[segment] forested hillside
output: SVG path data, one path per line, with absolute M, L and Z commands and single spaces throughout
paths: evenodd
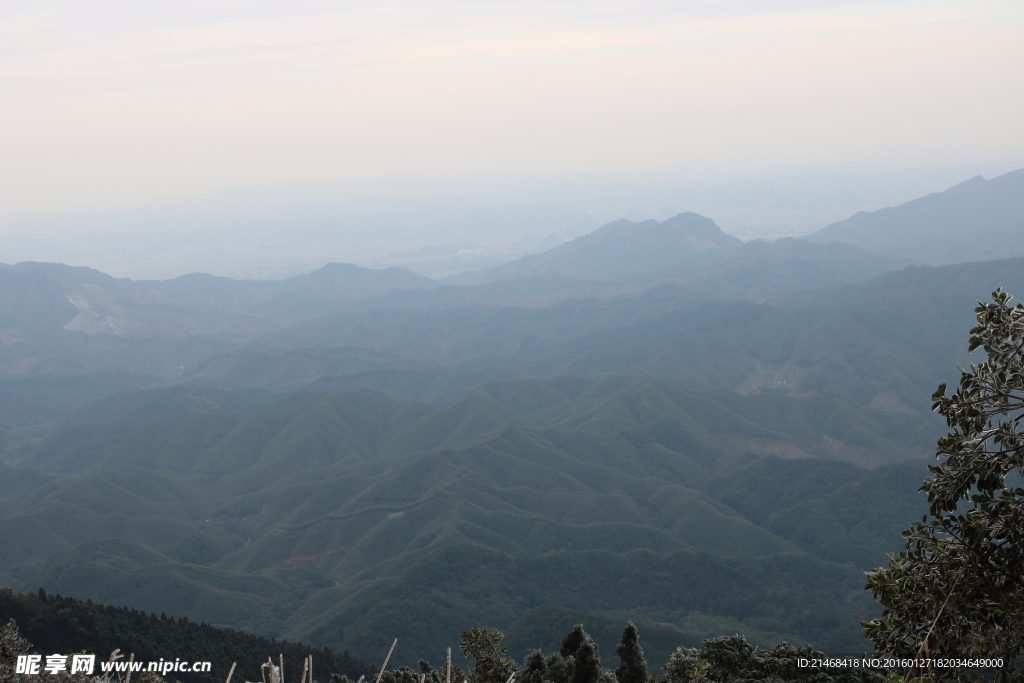
M 351 657 L 348 653 L 336 654 L 325 648 L 312 648 L 284 641 L 273 640 L 237 631 L 213 628 L 208 624 L 125 608 L 102 605 L 44 593 L 15 594 L 9 589 L 0 589 L 0 620 L 5 624 L 14 619 L 20 636 L 31 642 L 32 650 L 38 653 L 66 653 L 83 651 L 96 654 L 98 660 L 103 661 L 117 649 L 125 656 L 133 655 L 136 662 L 158 661 L 169 654 L 188 662 L 211 662 L 211 672 L 175 672 L 174 677 L 185 683 L 207 683 L 224 679 L 234 662 L 239 680 L 261 680 L 260 665 L 271 657 L 277 662 L 283 657 L 287 671 L 301 670 L 303 659 L 312 654 L 315 677 L 320 680 L 329 680 L 332 674 L 356 677 L 373 673 L 372 667 Z
M 898 544 L 903 521 L 921 510 L 914 492 L 924 465 L 904 459 L 927 452 L 931 430 L 923 418 L 769 393 L 746 397 L 725 391 L 695 392 L 662 380 L 622 375 L 598 381 L 570 377 L 490 383 L 446 406 L 406 400 L 367 390 L 282 394 L 181 387 L 121 394 L 83 409 L 38 443 L 7 476 L 20 476 L 27 483 L 0 503 L 6 545 L 2 569 L 11 583 L 156 611 L 157 607 L 213 624 L 238 626 L 361 653 L 375 653 L 399 636 L 408 655 L 433 656 L 460 630 L 480 621 L 508 626 L 543 605 L 673 624 L 682 632 L 703 634 L 740 626 L 762 641 L 785 637 L 848 648 L 856 644 L 847 625 L 872 612 L 860 591 L 861 571 Z M 785 475 L 786 457 L 800 463 L 799 476 Z
M 798 640 L 832 651 L 859 651 L 865 644 L 858 622 L 875 614 L 862 574 L 901 546 L 900 531 L 925 509 L 919 487 L 943 424 L 930 413 L 929 395 L 963 363 L 973 303 L 998 286 L 1024 293 L 1024 262 L 1017 259 L 931 268 L 846 245 L 790 240 L 739 245 L 702 216 L 685 215 L 654 225 L 623 222 L 486 277 L 480 286 L 437 285 L 402 272 L 370 272 L 339 264 L 276 285 L 193 275 L 167 282 L 134 282 L 49 263 L 0 268 L 8 287 L 0 304 L 0 582 L 17 590 L 47 591 L 330 648 L 375 662 L 397 636 L 403 644 L 398 664 L 437 659 L 464 629 L 481 624 L 506 630 L 517 658 L 583 618 L 607 635 L 629 619 L 645 626 L 661 664 L 675 646 L 737 631 L 759 646 Z M 638 250 L 673 247 L 657 268 L 607 265 L 631 239 Z
M 746 393 L 768 391 L 817 396 L 900 411 L 927 414 L 930 394 L 940 382 L 956 380 L 956 363 L 968 362 L 964 342 L 972 323 L 973 304 L 999 286 L 1024 291 L 1024 258 L 940 267 L 911 267 L 854 284 L 811 288 L 750 301 L 736 293 L 695 290 L 689 283 L 666 283 L 629 296 L 565 298 L 549 304 L 495 306 L 461 301 L 431 306 L 429 300 L 391 301 L 390 308 L 343 312 L 261 336 L 258 343 L 236 352 L 211 355 L 185 367 L 182 380 L 230 388 L 249 386 L 292 389 L 307 386 L 322 388 L 375 387 L 413 398 L 451 398 L 485 380 L 572 375 L 599 376 L 620 371 L 658 376 L 696 387 L 725 387 Z
M 898 683 L 1024 683 L 1024 519 L 1024 368 L 1024 69 L 1024 4 L 783 0 L 412 2 L 293 0 L 152 2 L 43 0 L 0 4 L 0 683 Z M 188 660 L 213 663 L 211 672 L 180 671 Z

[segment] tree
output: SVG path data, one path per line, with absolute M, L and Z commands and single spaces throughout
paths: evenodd
M 582 624 L 577 624 L 572 631 L 562 640 L 562 646 L 559 653 L 564 659 L 573 658 L 571 679 L 569 683 L 597 683 L 601 673 L 599 649 L 596 643 L 583 629 Z
M 576 653 L 573 668 L 573 674 L 570 683 L 597 683 L 602 673 L 597 643 L 588 637 L 580 646 Z
M 628 622 L 623 632 L 621 641 L 616 650 L 620 660 L 620 665 L 615 673 L 618 683 L 646 683 L 647 677 L 647 667 L 643 652 L 638 642 L 638 632 L 633 622 Z
M 674 652 L 665 668 L 664 683 L 700 683 L 717 682 L 738 683 L 807 681 L 807 683 L 883 683 L 885 676 L 881 670 L 861 667 L 839 666 L 830 667 L 800 666 L 800 660 L 814 661 L 826 658 L 824 654 L 815 650 L 808 645 L 794 646 L 785 642 L 770 650 L 758 650 L 739 635 L 715 637 L 704 641 L 702 649 L 679 648 Z
M 399 668 L 392 670 L 385 671 L 381 676 L 381 683 L 419 683 L 420 675 L 407 666 L 400 666 Z
M 516 680 L 519 683 L 543 683 L 547 678 L 547 668 L 544 656 L 542 652 L 538 650 L 531 653 L 527 658 Z
M 0 674 L 5 674 L 13 671 L 15 662 L 18 656 L 27 653 L 33 645 L 28 640 L 20 636 L 15 620 L 11 618 L 7 624 L 0 628 Z
M 559 654 L 563 657 L 575 656 L 579 648 L 585 640 L 591 637 L 584 631 L 582 624 L 576 624 L 571 632 L 564 637 L 561 642 L 561 647 Z
M 19 655 L 28 654 L 31 650 L 32 644 L 20 635 L 15 621 L 12 617 L 7 624 L 0 628 L 0 683 L 21 683 L 26 680 L 45 680 L 51 683 L 97 683 L 101 680 L 99 676 L 92 677 L 82 672 L 72 674 L 67 671 L 63 671 L 56 674 L 46 674 L 41 677 L 14 673 L 16 661 Z
M 458 665 L 452 665 L 449 674 L 446 675 L 445 667 L 439 670 L 434 668 L 427 660 L 419 659 L 419 665 L 420 671 L 424 678 L 424 683 L 445 683 L 450 678 L 451 683 L 461 683 L 466 678 L 461 669 Z
M 904 532 L 907 547 L 897 555 L 889 554 L 889 566 L 869 572 L 867 588 L 884 607 L 882 617 L 863 624 L 879 653 L 901 657 L 932 657 L 952 655 L 971 657 L 1002 656 L 1004 665 L 996 677 L 1002 682 L 1014 677 L 1014 659 L 1024 653 L 1024 490 L 1010 483 L 1024 473 L 1024 437 L 1019 431 L 1024 415 L 1024 305 L 1009 305 L 1011 297 L 999 289 L 992 293 L 993 302 L 976 307 L 977 324 L 971 331 L 969 350 L 985 349 L 987 361 L 962 370 L 958 390 L 947 398 L 944 384 L 933 394 L 933 409 L 945 417 L 949 430 L 938 442 L 937 459 L 922 487 L 928 497 L 930 514 Z M 958 669 L 946 672 L 922 671 L 933 677 L 957 676 L 961 680 L 972 677 L 969 672 Z
M 512 674 L 517 670 L 518 666 L 514 659 L 506 655 L 507 647 L 503 642 L 504 634 L 496 629 L 489 630 L 478 626 L 460 633 L 460 647 L 464 655 L 474 659 L 474 667 L 468 679 L 473 683 L 505 683 Z
M 545 667 L 544 680 L 551 681 L 551 683 L 570 683 L 575 662 L 574 656 L 563 657 L 560 652 L 554 652 L 545 659 Z

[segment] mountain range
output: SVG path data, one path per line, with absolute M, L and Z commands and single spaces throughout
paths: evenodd
M 989 180 L 977 176 L 942 192 L 932 194 L 900 205 L 871 212 L 860 212 L 847 219 L 830 225 L 808 236 L 811 241 L 839 241 L 880 253 L 899 254 L 923 263 L 935 265 L 1024 255 L 1020 237 L 1024 232 L 1024 168 Z
M 159 612 L 348 651 L 371 662 L 399 636 L 398 662 L 437 661 L 462 629 L 477 624 L 504 628 L 517 658 L 585 619 L 609 641 L 627 618 L 649 633 L 652 662 L 663 663 L 675 646 L 734 631 L 764 646 L 789 638 L 839 652 L 863 649 L 859 620 L 876 612 L 862 590 L 863 574 L 901 546 L 900 531 L 925 510 L 919 487 L 943 424 L 930 413 L 929 396 L 939 382 L 956 381 L 976 303 L 997 287 L 1024 293 L 1024 257 L 933 266 L 939 248 L 970 258 L 996 231 L 1015 231 L 1021 171 L 840 222 L 808 238 L 741 243 L 696 213 L 661 221 L 619 221 L 537 255 L 440 283 L 397 268 L 375 271 L 341 263 L 279 282 L 231 280 L 198 273 L 166 281 L 119 280 L 90 269 L 32 262 L 0 267 L 0 584 Z

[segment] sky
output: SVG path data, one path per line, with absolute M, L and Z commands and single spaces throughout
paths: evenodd
M 95 1 L 0 3 L 0 217 L 105 209 L 182 199 L 238 187 L 452 178 L 565 177 L 582 174 L 665 173 L 720 176 L 831 165 L 914 166 L 1024 165 L 1024 5 L 1017 0 L 914 0 L 882 2 L 774 0 L 431 2 L 336 2 L 257 0 Z

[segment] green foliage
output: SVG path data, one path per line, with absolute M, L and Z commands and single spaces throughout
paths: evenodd
M 571 658 L 572 662 L 569 683 L 596 683 L 601 673 L 601 665 L 598 645 L 583 629 L 582 624 L 577 624 L 570 633 L 563 638 L 559 654 L 567 661 Z
M 166 679 L 154 672 L 144 671 L 137 676 L 137 683 L 168 683 Z
M 867 570 L 877 565 L 878 558 L 902 546 L 902 532 L 908 519 L 918 518 L 928 510 L 926 496 L 919 491 L 922 478 L 927 472 L 925 464 L 918 460 L 881 466 L 868 472 L 849 463 L 796 460 L 759 459 L 747 465 L 719 474 L 708 483 L 707 489 L 714 497 L 770 531 L 792 542 L 811 555 Z
M 930 515 L 906 530 L 906 550 L 890 557 L 889 566 L 871 572 L 867 587 L 885 608 L 881 618 L 865 623 L 866 632 L 881 653 L 904 657 L 1003 657 L 1004 665 L 997 680 L 1011 680 L 1017 660 L 1024 650 L 1024 489 L 1013 485 L 1024 472 L 1024 435 L 1020 430 L 1024 414 L 1024 305 L 1011 306 L 1008 294 L 996 289 L 992 302 L 977 306 L 977 325 L 971 330 L 970 349 L 984 348 L 988 360 L 962 370 L 958 391 L 947 397 L 945 384 L 934 393 L 934 408 L 945 417 L 950 431 L 938 441 L 937 457 L 943 462 L 931 468 L 922 488 L 928 495 Z
M 538 650 L 528 655 L 522 667 L 518 673 L 517 679 L 519 683 L 542 683 L 546 680 L 552 680 L 547 677 L 547 664 L 542 651 Z
M 17 594 L 8 589 L 0 589 L 0 619 L 10 620 L 0 633 L 0 664 L 31 648 L 43 654 L 85 651 L 97 654 L 100 660 L 115 649 L 135 654 L 135 661 L 156 661 L 162 658 L 176 658 L 192 661 L 211 661 L 213 670 L 208 673 L 174 673 L 184 683 L 207 683 L 224 680 L 232 662 L 237 662 L 234 680 L 260 681 L 260 665 L 270 656 L 284 655 L 286 671 L 301 671 L 303 659 L 312 654 L 315 679 L 326 682 L 334 672 L 356 677 L 376 673 L 373 668 L 351 657 L 347 652 L 336 654 L 325 648 L 319 649 L 292 642 L 268 639 L 233 630 L 216 628 L 207 624 L 143 613 L 133 609 L 100 605 L 52 595 L 43 600 L 38 593 Z M 19 624 L 22 637 L 14 626 L 15 621 Z
M 435 669 L 428 661 L 420 659 L 418 672 L 407 666 L 402 666 L 381 672 L 380 679 L 382 683 L 420 683 L 422 677 L 423 683 L 445 683 L 449 680 L 453 683 L 463 683 L 467 678 L 461 668 L 457 665 L 452 665 L 450 671 Z M 330 683 L 356 683 L 345 674 L 331 674 Z M 366 679 L 371 682 L 376 679 L 371 676 Z
M 512 654 L 526 654 L 541 650 L 557 652 L 561 646 L 561 640 L 568 628 L 575 623 L 586 623 L 588 634 L 606 651 L 614 650 L 621 642 L 623 628 L 621 616 L 609 616 L 579 611 L 561 607 L 543 606 L 530 610 L 504 631 Z M 699 645 L 706 636 L 668 624 L 649 621 L 642 625 L 644 640 L 643 652 L 649 668 L 662 666 L 679 645 Z M 728 630 L 730 625 L 705 624 L 716 633 Z
M 574 663 L 574 659 L 570 657 L 563 657 L 560 652 L 554 652 L 545 659 L 545 672 L 547 679 L 554 683 L 569 683 L 573 675 Z
M 381 683 L 419 683 L 421 674 L 406 666 L 403 666 L 396 669 L 385 671 L 381 676 Z
M 582 624 L 576 624 L 570 632 L 562 639 L 561 643 L 560 654 L 564 657 L 575 656 L 583 644 L 588 641 L 593 641 L 590 637 L 583 629 Z
M 0 666 L 10 669 L 15 663 L 17 656 L 28 653 L 33 645 L 25 638 L 21 637 L 16 622 L 14 618 L 10 618 L 7 624 L 0 628 Z
M 601 668 L 598 644 L 584 631 L 581 624 L 576 624 L 571 632 L 561 639 L 561 649 L 545 658 L 542 651 L 538 650 L 531 653 L 518 673 L 520 683 L 530 682 L 537 683 L 616 683 L 615 673 Z
M 621 642 L 615 650 L 620 659 L 620 665 L 615 672 L 618 683 L 645 683 L 647 676 L 647 666 L 642 648 L 640 647 L 638 631 L 632 622 L 629 622 L 623 631 Z
M 810 683 L 883 683 L 885 676 L 881 670 L 850 667 L 824 667 L 800 666 L 800 659 L 811 660 L 825 658 L 824 654 L 807 645 L 795 646 L 785 642 L 769 650 L 757 650 L 741 636 L 723 636 L 706 640 L 701 649 L 679 648 L 665 667 L 666 674 L 662 683 L 702 683 L 707 681 L 737 683 L 806 681 Z
M 504 635 L 496 629 L 489 630 L 483 627 L 476 626 L 460 633 L 460 648 L 464 655 L 473 658 L 473 667 L 469 679 L 473 683 L 505 683 L 518 667 L 516 661 L 507 655 L 507 646 L 503 643 Z
M 32 652 L 32 644 L 26 639 L 20 636 L 16 620 L 12 618 L 0 629 L 0 683 L 23 683 L 27 680 L 33 680 L 24 674 L 17 674 L 15 665 L 18 656 Z M 97 675 L 92 677 L 82 672 L 72 674 L 67 671 L 62 671 L 55 674 L 45 673 L 45 679 L 50 683 L 98 683 L 103 680 Z M 139 683 L 154 683 L 143 680 Z

